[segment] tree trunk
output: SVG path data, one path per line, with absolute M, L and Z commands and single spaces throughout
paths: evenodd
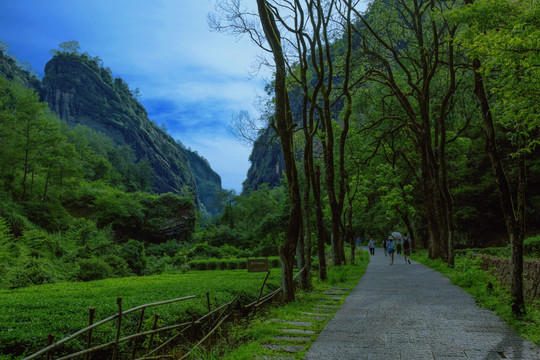
M 510 185 L 505 173 L 496 143 L 495 130 L 491 111 L 484 85 L 483 78 L 479 71 L 481 64 L 478 59 L 473 59 L 474 79 L 474 92 L 480 103 L 485 136 L 486 141 L 485 150 L 490 159 L 492 165 L 493 173 L 499 192 L 501 206 L 511 246 L 511 295 L 513 299 L 512 309 L 514 314 L 520 315 L 525 313 L 523 290 L 523 249 L 524 227 L 525 209 L 524 211 L 525 196 L 524 196 L 526 184 L 525 175 L 525 167 L 523 155 L 519 155 L 518 211 L 514 209 Z M 466 0 L 466 4 L 473 1 Z
M 47 195 L 48 187 L 48 182 L 49 184 L 51 170 L 50 166 L 49 166 L 46 177 L 45 182 L 44 190 L 42 199 L 42 203 L 45 203 Z
M 281 37 L 273 15 L 265 0 L 257 0 L 259 16 L 266 38 L 272 50 L 275 64 L 275 121 L 273 126 L 280 139 L 286 167 L 286 174 L 289 186 L 290 208 L 285 243 L 279 250 L 282 263 L 282 283 L 285 302 L 293 301 L 295 297 L 293 278 L 293 264 L 302 221 L 301 200 L 296 163 L 293 148 L 293 132 L 294 126 L 286 84 L 286 71 L 285 60 L 281 44 Z
M 311 270 L 312 266 L 311 259 L 312 250 L 311 229 L 311 203 L 310 199 L 311 187 L 311 181 L 309 173 L 310 169 L 310 163 L 312 161 L 312 153 L 311 138 L 309 138 L 309 131 L 305 131 L 306 137 L 306 146 L 304 150 L 304 169 L 305 177 L 304 200 L 304 227 L 303 225 L 305 244 L 305 263 L 306 269 L 302 276 L 302 282 L 305 289 L 311 289 L 312 286 L 311 281 Z M 306 122 L 304 122 L 304 127 L 306 126 Z
M 24 173 L 22 183 L 23 188 L 22 197 L 22 201 L 26 201 L 26 196 L 27 176 L 29 169 L 29 165 L 30 159 L 29 161 L 30 145 L 30 119 L 27 120 L 26 135 L 25 155 L 24 166 Z
M 319 269 L 319 278 L 323 281 L 327 279 L 326 258 L 325 251 L 326 235 L 324 227 L 324 217 L 323 213 L 321 199 L 320 172 L 320 168 L 318 164 L 315 170 L 309 172 L 312 176 L 313 191 L 316 208 L 317 230 L 318 236 L 317 249 L 318 247 Z

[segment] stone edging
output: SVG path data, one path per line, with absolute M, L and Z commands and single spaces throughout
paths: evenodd
M 540 300 L 540 260 L 524 259 L 523 282 L 523 286 L 524 296 L 533 300 Z M 508 285 L 510 284 L 510 259 L 501 258 L 497 257 L 479 254 L 478 256 L 482 259 L 482 269 L 490 272 L 502 283 Z

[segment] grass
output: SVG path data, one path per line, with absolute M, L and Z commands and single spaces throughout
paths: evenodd
M 118 312 L 117 297 L 121 297 L 123 310 L 144 304 L 192 295 L 196 295 L 197 299 L 190 300 L 148 309 L 145 316 L 149 318 L 158 311 L 165 324 L 190 319 L 192 314 L 203 314 L 207 312 L 206 292 L 209 291 L 213 303 L 215 298 L 221 305 L 239 296 L 240 303 L 246 304 L 256 299 L 266 273 L 249 273 L 245 270 L 229 270 L 225 271 L 193 271 L 186 273 L 174 273 L 156 276 L 119 278 L 81 283 L 63 283 L 42 285 L 19 289 L 0 291 L 0 359 L 16 359 L 34 352 L 46 345 L 47 334 L 54 334 L 57 341 L 88 325 L 88 307 L 96 307 L 95 322 L 105 318 Z M 114 331 L 114 323 L 94 331 L 95 341 L 110 341 Z M 268 279 L 265 294 L 281 285 L 280 271 L 273 271 Z M 132 318 L 125 317 L 124 324 L 135 326 L 139 312 L 134 312 Z M 68 343 L 69 350 L 81 349 L 83 340 Z
M 526 303 L 526 315 L 522 317 L 517 317 L 513 314 L 511 309 L 512 301 L 508 287 L 503 286 L 497 281 L 495 277 L 480 268 L 480 259 L 467 256 L 456 256 L 454 269 L 449 267 L 440 259 L 437 260 L 429 259 L 427 255 L 427 251 L 419 251 L 412 257 L 417 261 L 422 263 L 438 271 L 451 280 L 455 285 L 459 286 L 473 296 L 478 304 L 483 307 L 493 311 L 520 335 L 540 345 L 540 304 L 538 301 Z
M 249 273 L 245 270 L 218 270 L 214 271 L 194 271 L 142 277 L 115 278 L 89 282 L 47 284 L 25 288 L 0 291 L 0 360 L 19 359 L 45 347 L 48 333 L 55 334 L 55 340 L 59 340 L 88 325 L 88 307 L 96 307 L 95 322 L 119 312 L 116 301 L 121 296 L 123 310 L 144 304 L 192 295 L 198 298 L 149 309 L 145 314 L 147 328 L 151 326 L 151 319 L 158 311 L 163 321 L 160 326 L 191 319 L 191 314 L 201 315 L 207 312 L 206 291 L 210 292 L 211 299 L 223 304 L 238 296 L 242 305 L 252 302 L 258 295 L 265 273 Z M 329 267 L 327 282 L 321 282 L 314 276 L 314 292 L 298 291 L 294 302 L 281 306 L 269 306 L 264 312 L 260 311 L 246 329 L 244 321 L 236 321 L 224 334 L 227 341 L 207 353 L 204 349 L 197 349 L 192 356 L 198 359 L 233 359 L 252 358 L 254 354 L 268 353 L 260 345 L 266 341 L 272 343 L 271 339 L 285 324 L 265 321 L 270 318 L 297 319 L 302 312 L 317 312 L 312 308 L 324 298 L 323 291 L 334 286 L 352 289 L 366 269 L 369 258 L 367 253 L 359 252 L 357 260 L 361 265 L 351 266 Z M 115 332 L 115 321 L 94 331 L 94 343 L 111 342 Z M 265 288 L 264 295 L 282 284 L 280 271 L 272 271 Z M 84 346 L 84 336 L 79 339 L 66 343 L 65 350 L 81 350 Z M 127 327 L 135 327 L 139 312 L 124 317 L 123 324 Z M 314 321 L 314 330 L 319 333 L 328 321 Z
M 365 252 L 359 252 L 356 262 L 360 265 L 349 265 L 329 268 L 327 281 L 323 282 L 317 279 L 315 273 L 313 280 L 314 290 L 309 292 L 297 291 L 295 301 L 281 306 L 273 306 L 258 314 L 247 324 L 244 319 L 237 322 L 227 330 L 226 342 L 222 343 L 220 350 L 220 359 L 231 360 L 253 359 L 255 355 L 262 356 L 277 357 L 281 356 L 289 358 L 301 359 L 332 316 L 330 316 L 323 320 L 304 318 L 305 313 L 317 313 L 315 307 L 323 301 L 327 300 L 327 296 L 322 293 L 335 286 L 348 289 L 347 294 L 352 290 L 366 270 L 369 260 L 369 255 Z M 300 321 L 310 321 L 314 325 L 308 329 L 315 331 L 315 335 L 309 335 L 311 339 L 309 343 L 301 343 L 306 347 L 303 351 L 293 354 L 265 349 L 262 344 L 276 344 L 275 336 L 283 336 L 282 328 L 291 327 L 285 323 L 274 321 L 272 319 Z M 346 296 L 344 295 L 338 305 L 341 305 Z M 208 360 L 214 357 L 203 358 Z M 337 305 L 334 311 L 338 309 Z M 308 335 L 299 335 L 304 337 Z

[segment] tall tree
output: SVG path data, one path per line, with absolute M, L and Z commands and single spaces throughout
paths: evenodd
M 429 257 L 453 261 L 453 242 L 454 236 L 452 198 L 448 188 L 446 166 L 446 145 L 452 140 L 447 137 L 448 118 L 454 106 L 452 98 L 457 89 L 456 75 L 458 70 L 455 60 L 456 53 L 452 41 L 458 26 L 435 20 L 435 13 L 447 9 L 453 2 L 430 0 L 392 0 L 372 2 L 367 16 L 354 10 L 360 21 L 355 28 L 366 58 L 371 64 L 365 75 L 373 82 L 386 87 L 388 95 L 395 99 L 399 112 L 384 110 L 383 119 L 398 120 L 399 126 L 411 140 L 420 156 L 421 164 L 421 184 L 429 233 Z
M 537 100 L 540 95 L 537 79 L 540 75 L 540 49 L 537 41 L 540 31 L 538 20 L 540 5 L 537 1 L 526 0 L 517 2 L 505 0 L 498 1 L 486 0 L 465 0 L 466 7 L 457 11 L 457 20 L 468 25 L 468 30 L 459 38 L 469 50 L 474 72 L 474 93 L 479 101 L 486 142 L 485 149 L 491 161 L 494 176 L 500 196 L 500 201 L 511 245 L 511 295 L 513 299 L 512 310 L 517 315 L 524 313 L 523 280 L 523 241 L 525 232 L 526 204 L 525 192 L 527 179 L 525 157 L 539 143 L 538 136 L 540 125 L 538 118 L 540 107 Z M 518 170 L 518 182 L 515 198 L 512 192 L 512 187 L 506 174 L 496 140 L 494 113 L 502 126 L 509 131 L 516 149 L 515 157 Z M 495 110 L 488 96 L 489 91 L 495 95 Z M 497 78 L 492 78 L 488 75 L 493 71 L 499 72 Z
M 286 83 L 287 70 L 283 53 L 281 36 L 276 24 L 274 15 L 265 0 L 257 0 L 258 11 L 263 31 L 272 51 L 275 64 L 275 117 L 272 125 L 280 138 L 286 166 L 286 176 L 288 181 L 290 202 L 289 221 L 284 245 L 280 249 L 280 255 L 283 265 L 282 269 L 283 273 L 282 278 L 285 301 L 294 301 L 294 293 L 293 272 L 294 258 L 302 220 L 301 199 L 293 143 L 293 132 L 294 126 Z

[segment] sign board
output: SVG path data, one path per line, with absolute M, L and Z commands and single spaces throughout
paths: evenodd
M 248 272 L 267 272 L 269 268 L 267 259 L 249 259 L 248 258 L 247 263 Z

